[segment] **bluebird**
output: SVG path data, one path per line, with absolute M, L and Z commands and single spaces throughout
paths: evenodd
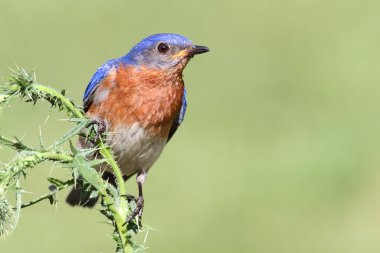
M 167 143 L 171 139 L 184 118 L 186 110 L 186 93 L 182 73 L 188 62 L 195 55 L 210 51 L 207 47 L 194 45 L 190 40 L 180 34 L 156 34 L 145 38 L 132 48 L 128 54 L 119 58 L 110 60 L 103 64 L 92 77 L 85 91 L 83 101 L 86 115 L 101 126 L 108 133 L 106 139 L 107 143 L 112 149 L 125 180 L 135 175 L 138 186 L 138 205 L 141 210 L 144 202 L 142 189 L 147 173 L 159 156 Z M 81 205 L 87 207 L 95 206 L 97 199 L 89 199 L 89 194 L 83 194 L 83 190 L 78 187 L 71 191 L 66 200 L 71 205 Z M 98 170 L 103 172 L 103 178 L 113 184 L 115 180 L 107 165 L 99 165 Z M 79 141 L 81 146 L 86 147 L 90 146 L 82 137 Z

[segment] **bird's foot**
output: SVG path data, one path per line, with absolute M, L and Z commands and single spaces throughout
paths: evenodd
M 141 222 L 143 211 L 144 204 L 144 200 L 143 196 L 138 196 L 137 198 L 133 196 L 128 194 L 129 195 L 123 195 L 128 199 L 129 198 L 132 200 L 136 201 L 136 207 L 132 212 L 127 218 L 125 224 L 129 223 L 132 220 L 136 217 L 138 217 L 139 224 L 141 227 Z
M 122 195 L 120 196 L 126 198 L 128 202 L 132 201 L 132 200 L 136 202 L 137 202 L 138 199 L 139 198 L 131 194 L 124 194 L 126 195 Z
M 94 119 L 94 120 L 91 121 L 88 126 L 89 129 L 87 133 L 83 133 L 82 136 L 86 138 L 85 139 L 87 147 L 95 148 L 97 146 L 98 142 L 106 131 L 106 125 L 104 121 Z
M 106 125 L 104 121 L 98 120 L 92 120 L 90 124 L 96 126 L 94 129 L 95 133 L 95 142 L 97 142 L 102 136 L 105 133 L 106 129 Z

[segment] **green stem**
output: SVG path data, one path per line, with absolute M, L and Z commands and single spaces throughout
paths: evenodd
M 109 205 L 109 209 L 113 214 L 116 228 L 120 237 L 123 247 L 125 253 L 133 252 L 131 241 L 128 239 L 126 227 L 124 226 L 125 220 L 129 212 L 127 201 L 120 201 L 118 206 L 115 205 L 114 199 L 110 197 L 105 189 L 101 189 L 101 194 L 106 204 Z M 99 148 L 100 152 L 107 162 L 112 169 L 115 176 L 118 188 L 119 197 L 127 194 L 126 193 L 123 177 L 118 165 L 110 151 L 107 145 L 103 141 L 99 141 Z M 61 101 L 72 115 L 77 118 L 86 118 L 82 110 L 80 110 L 66 97 L 59 92 L 54 89 L 47 87 L 43 85 L 35 84 L 35 88 L 44 93 L 50 94 L 51 96 L 55 97 Z
M 21 207 L 22 208 L 28 207 L 41 201 L 47 199 L 51 198 L 53 196 L 58 192 L 74 184 L 74 180 L 71 180 L 70 182 L 62 186 L 58 187 L 57 188 L 56 190 L 49 193 L 47 193 L 25 204 L 22 204 Z
M 125 226 L 124 226 L 127 215 L 130 213 L 128 206 L 127 201 L 119 201 L 119 206 L 115 206 L 115 202 L 114 201 L 110 202 L 114 204 L 109 207 L 114 216 L 115 226 L 121 239 L 123 250 L 126 253 L 133 252 L 132 243 L 131 245 L 130 236 L 127 237 L 127 231 Z M 120 196 L 126 195 L 126 193 L 123 176 L 115 160 L 108 147 L 100 140 L 99 146 L 99 150 L 101 154 L 106 160 L 109 165 L 112 169 L 114 173 L 118 186 L 118 190 L 119 200 L 123 197 Z M 106 203 L 110 201 L 109 196 L 104 196 L 104 200 Z
M 72 161 L 73 158 L 71 156 L 64 154 L 57 153 L 51 152 L 43 152 L 45 153 L 37 154 L 37 155 L 41 160 L 45 160 L 58 161 L 63 163 L 67 163 Z
M 115 205 L 114 201 L 107 193 L 103 194 L 102 192 L 102 196 L 104 201 L 108 207 L 108 208 L 113 214 L 114 219 L 115 223 L 115 228 L 119 234 L 122 245 L 124 252 L 125 253 L 132 253 L 133 251 L 132 243 L 130 240 L 130 236 L 127 235 L 127 230 L 125 225 L 124 227 L 125 221 L 125 217 Z
M 33 166 L 46 160 L 57 161 L 63 163 L 67 163 L 71 162 L 73 158 L 71 156 L 63 154 L 51 152 L 43 152 L 33 151 L 33 153 L 27 156 L 23 156 L 7 165 L 7 167 L 12 168 L 17 168 L 12 171 L 13 172 L 1 181 L 5 183 L 9 182 L 11 178 L 15 178 L 18 174 L 22 172 L 22 167 L 16 165 L 19 163 L 27 164 L 26 168 L 27 167 L 33 167 Z
M 107 160 L 107 162 L 112 169 L 115 176 L 116 180 L 118 184 L 119 194 L 119 196 L 122 196 L 126 194 L 126 192 L 124 184 L 124 180 L 121 172 L 115 160 L 108 147 L 101 141 L 99 145 L 100 152 L 103 157 Z
M 33 150 L 33 149 L 27 146 L 20 141 L 16 140 L 13 140 L 9 138 L 5 137 L 1 135 L 0 136 L 0 144 L 2 144 L 11 148 L 17 151 L 25 150 L 29 150 L 29 151 Z
M 105 185 L 98 190 L 108 208 L 111 212 L 113 216 L 115 224 L 115 229 L 119 235 L 122 244 L 122 248 L 125 253 L 133 253 L 133 244 L 131 241 L 131 236 L 127 234 L 127 228 L 125 225 L 125 220 L 129 212 L 128 203 L 127 201 L 118 201 L 118 204 L 114 201 L 121 196 L 126 194 L 123 177 L 121 172 L 108 146 L 100 140 L 98 147 L 102 155 L 113 171 L 118 185 L 118 196 L 110 196 L 107 191 Z M 58 91 L 52 88 L 34 82 L 30 84 L 35 89 L 44 94 L 47 100 L 54 99 L 59 100 L 62 105 L 66 108 L 66 111 L 70 117 L 80 118 L 81 119 L 86 118 L 86 116 L 82 110 L 76 106 L 73 102 Z M 73 159 L 71 156 L 63 154 L 48 152 L 42 152 L 38 153 L 36 150 L 36 153 L 22 158 L 22 161 L 33 165 L 46 160 L 58 161 L 62 163 L 70 163 Z M 42 200 L 51 197 L 53 193 L 49 193 L 33 201 L 24 205 L 23 207 L 29 206 Z M 15 93 L 20 90 L 20 85 L 14 84 L 7 88 Z M 9 146 L 16 148 L 14 143 L 10 140 L 2 138 L 0 142 L 4 142 Z M 25 77 L 25 73 L 23 72 L 19 78 Z
M 33 84 L 34 88 L 42 92 L 50 95 L 57 98 L 58 99 L 63 103 L 68 110 L 69 111 L 77 118 L 85 118 L 85 116 L 82 110 L 81 110 L 77 107 L 66 97 L 56 90 L 52 88 L 39 84 Z

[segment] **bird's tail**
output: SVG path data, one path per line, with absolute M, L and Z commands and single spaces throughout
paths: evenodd
M 79 206 L 91 208 L 94 207 L 98 200 L 98 197 L 90 198 L 90 192 L 84 190 L 82 186 L 78 186 L 75 188 L 73 187 L 71 191 L 68 195 L 65 202 L 72 206 Z
M 91 208 L 94 207 L 98 200 L 98 197 L 89 198 L 91 197 L 91 192 L 87 191 L 85 191 L 81 185 L 77 185 L 75 189 L 74 186 L 71 191 L 68 195 L 65 202 L 72 206 L 79 206 Z M 116 184 L 114 176 L 112 173 L 105 171 L 102 176 L 104 180 L 108 181 L 108 183 L 113 184 L 111 185 L 116 186 Z

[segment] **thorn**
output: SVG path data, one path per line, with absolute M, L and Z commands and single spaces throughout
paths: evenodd
M 44 126 L 45 125 L 50 117 L 50 115 L 49 113 L 43 122 Z

